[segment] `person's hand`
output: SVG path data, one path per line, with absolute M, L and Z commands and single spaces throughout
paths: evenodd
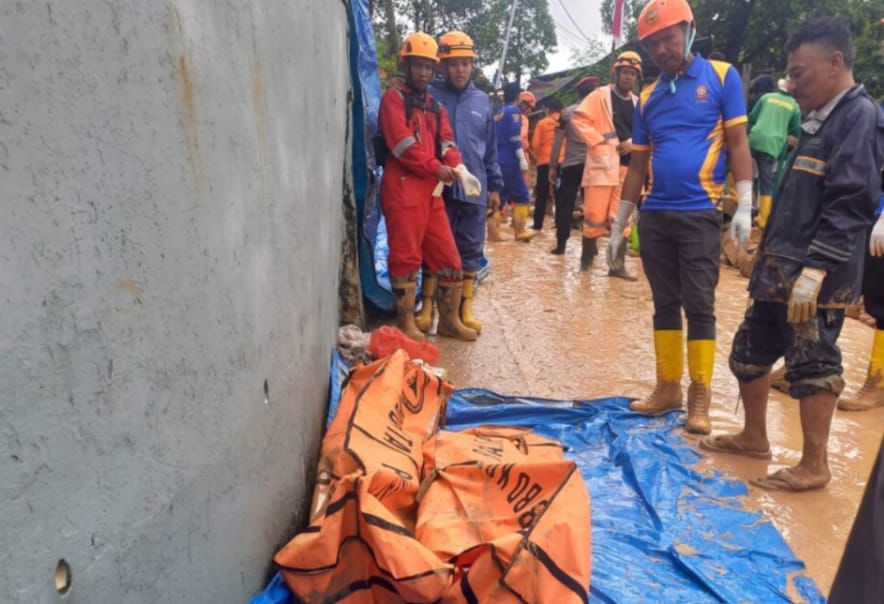
M 737 208 L 730 224 L 729 233 L 731 238 L 741 245 L 745 244 L 751 235 L 752 223 L 751 211 L 752 209 L 752 181 L 740 181 L 736 183 L 737 195 Z
M 452 168 L 443 164 L 436 172 L 436 178 L 440 181 L 446 185 L 450 185 L 457 179 L 457 175 L 456 171 Z
M 557 173 L 557 169 L 555 168 L 550 167 L 549 170 L 549 176 L 548 181 L 549 179 L 550 184 L 554 186 L 556 184 L 558 177 Z
M 788 145 L 790 149 L 795 149 L 793 148 L 797 147 L 799 141 L 798 137 L 793 136 L 788 134 L 787 139 Z
M 879 257 L 884 256 L 884 213 L 878 219 L 873 228 L 870 239 L 869 249 L 872 256 Z
M 471 199 L 478 198 L 482 192 L 482 185 L 478 178 L 471 173 L 469 171 L 463 163 L 454 168 L 467 197 Z
M 807 322 L 817 314 L 817 299 L 827 272 L 820 269 L 805 266 L 793 286 L 787 308 L 787 322 L 797 325 Z
M 636 208 L 636 204 L 626 200 L 620 200 L 618 208 L 618 212 L 611 226 L 611 232 L 607 250 L 609 267 L 614 268 L 615 259 L 620 258 L 624 251 L 625 243 L 624 231 L 632 216 Z
M 626 155 L 631 153 L 632 142 L 631 138 L 626 140 L 619 143 L 617 148 L 619 155 Z
M 500 203 L 500 193 L 497 191 L 490 191 L 488 197 L 488 205 L 491 209 L 495 211 L 499 209 L 501 204 Z

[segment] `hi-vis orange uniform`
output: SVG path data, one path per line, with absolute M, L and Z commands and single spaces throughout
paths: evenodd
M 546 165 L 550 164 L 553 141 L 554 143 L 555 132 L 560 120 L 561 114 L 556 111 L 541 119 L 535 127 L 531 143 L 531 148 L 538 166 Z M 565 148 L 563 144 L 559 157 L 559 162 L 563 161 Z
M 571 122 L 578 135 L 586 143 L 587 151 L 583 178 L 584 194 L 584 237 L 597 238 L 609 233 L 610 226 L 617 214 L 623 181 L 628 170 L 628 166 L 622 166 L 617 148 L 620 142 L 614 125 L 612 103 L 613 85 L 608 85 L 596 89 L 583 100 L 572 115 Z M 634 106 L 638 99 L 634 94 L 629 93 Z
M 575 463 L 563 457 L 561 445 L 522 428 L 489 427 L 452 433 L 439 429 L 452 386 L 412 360 L 400 349 L 388 358 L 352 370 L 335 415 L 323 440 L 309 525 L 274 557 L 298 602 L 470 604 L 479 602 L 575 604 L 588 601 L 591 547 L 589 494 Z

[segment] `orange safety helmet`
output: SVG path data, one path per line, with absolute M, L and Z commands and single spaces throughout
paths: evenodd
M 618 55 L 612 66 L 612 72 L 615 73 L 619 69 L 623 67 L 629 67 L 637 70 L 640 79 L 642 76 L 642 58 L 636 51 L 625 51 Z
M 476 58 L 475 46 L 471 37 L 465 33 L 460 31 L 449 31 L 441 36 L 439 40 L 439 51 L 438 56 L 440 60 L 444 60 L 452 58 Z
M 403 42 L 399 54 L 399 60 L 401 61 L 409 57 L 423 58 L 438 62 L 438 46 L 435 40 L 428 34 L 421 32 L 416 32 L 407 36 Z
M 638 36 L 641 41 L 656 33 L 674 25 L 685 23 L 689 24 L 691 28 L 695 28 L 695 21 L 691 7 L 686 0 L 650 0 L 641 12 L 638 21 Z
M 523 103 L 527 103 L 533 110 L 536 106 L 536 97 L 532 92 L 528 91 L 524 91 L 519 94 L 518 101 L 519 104 Z

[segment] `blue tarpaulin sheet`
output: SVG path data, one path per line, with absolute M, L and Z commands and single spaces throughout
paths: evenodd
M 825 602 L 822 596 L 776 528 L 759 513 L 746 510 L 739 499 L 747 493 L 746 485 L 715 472 L 701 472 L 694 467 L 702 457 L 679 436 L 680 417 L 675 413 L 659 418 L 649 418 L 630 412 L 627 398 L 611 398 L 588 401 L 555 401 L 532 398 L 505 397 L 483 389 L 456 390 L 448 404 L 446 429 L 459 430 L 481 425 L 529 426 L 541 435 L 561 441 L 567 448 L 566 455 L 577 462 L 590 492 L 592 511 L 592 574 L 589 600 L 602 603 L 657 602 L 790 602 L 788 583 L 792 581 L 792 593 L 809 602 Z M 291 604 L 291 597 L 278 575 L 267 589 L 252 600 L 251 604 Z M 334 356 L 330 418 L 336 410 L 345 373 L 341 356 Z

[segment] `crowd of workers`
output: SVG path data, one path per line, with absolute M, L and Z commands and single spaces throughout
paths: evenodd
M 800 463 L 754 481 L 761 488 L 800 491 L 822 487 L 830 480 L 826 450 L 835 405 L 855 410 L 884 406 L 884 221 L 881 217 L 881 175 L 884 162 L 884 112 L 852 75 L 855 52 L 846 23 L 834 17 L 815 18 L 802 25 L 788 40 L 786 76 L 776 85 L 771 75 L 753 79 L 750 112 L 739 72 L 722 58 L 707 59 L 691 49 L 698 28 L 687 0 L 649 0 L 638 18 L 638 39 L 661 75 L 642 86 L 643 65 L 640 54 L 626 50 L 615 57 L 609 85 L 589 76 L 577 82 L 578 102 L 566 108 L 554 98 L 545 102 L 548 114 L 535 125 L 530 141 L 527 115 L 537 107 L 533 93 L 506 84 L 500 109 L 473 82 L 476 51 L 470 36 L 453 30 L 435 40 L 421 31 L 407 36 L 399 53 L 402 73 L 382 96 L 378 126 L 386 149 L 380 196 L 389 236 L 389 269 L 400 329 L 418 341 L 432 330 L 438 306 L 438 335 L 473 341 L 483 328 L 471 309 L 486 238 L 499 241 L 505 208 L 511 213 L 514 240 L 528 243 L 542 227 L 549 203 L 555 203 L 556 245 L 552 254 L 563 254 L 572 229 L 572 214 L 579 193 L 583 198 L 581 270 L 588 270 L 599 253 L 599 240 L 606 236 L 609 277 L 636 280 L 626 266 L 627 239 L 636 222 L 643 270 L 652 290 L 657 384 L 649 395 L 632 403 L 633 411 L 654 416 L 687 406 L 686 431 L 708 436 L 716 335 L 715 301 L 723 225 L 740 246 L 747 242 L 755 224 L 763 233 L 749 286 L 750 305 L 734 338 L 729 361 L 745 407 L 745 428 L 738 434 L 703 437 L 699 446 L 714 451 L 768 459 L 772 455 L 765 427 L 771 367 L 783 357 L 791 396 L 799 400 L 804 446 Z M 844 384 L 838 339 L 847 308 L 862 296 L 877 325 L 866 384 L 853 396 L 841 397 Z M 720 210 L 727 182 L 736 203 L 729 216 Z M 533 230 L 529 178 L 532 160 L 535 166 Z M 686 340 L 689 388 L 682 392 Z M 418 275 L 422 270 L 421 309 L 416 315 Z

